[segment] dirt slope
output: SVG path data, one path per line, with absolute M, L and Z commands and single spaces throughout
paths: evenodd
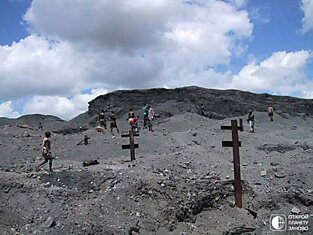
M 96 132 L 91 128 L 83 132 L 65 135 L 54 133 L 51 138 L 54 161 L 54 172 L 50 174 L 45 170 L 34 172 L 34 166 L 41 161 L 40 152 L 43 131 L 26 129 L 30 137 L 20 137 L 26 130 L 16 126 L 1 126 L 0 131 L 0 174 L 1 178 L 0 191 L 0 231 L 4 234 L 101 234 L 136 234 L 136 230 L 143 234 L 272 234 L 269 227 L 270 214 L 290 214 L 290 210 L 294 207 L 301 209 L 301 214 L 312 213 L 313 209 L 313 169 L 312 155 L 313 149 L 311 138 L 313 130 L 313 118 L 286 114 L 282 116 L 275 114 L 274 122 L 270 122 L 264 112 L 257 112 L 255 134 L 249 133 L 246 124 L 243 132 L 239 133 L 242 146 L 240 150 L 242 176 L 244 192 L 244 207 L 256 212 L 256 218 L 248 210 L 233 207 L 233 180 L 232 149 L 221 147 L 221 140 L 231 140 L 231 132 L 221 131 L 220 126 L 229 124 L 231 119 L 215 120 L 200 116 L 194 113 L 184 113 L 160 120 L 154 126 L 155 131 L 141 130 L 139 138 L 135 138 L 140 147 L 136 151 L 137 158 L 133 163 L 129 163 L 129 150 L 121 150 L 121 145 L 128 142 L 127 138 L 114 137 L 109 133 L 101 134 Z M 126 131 L 129 127 L 123 115 L 117 122 L 121 130 Z M 98 160 L 100 164 L 88 167 L 81 166 L 84 160 Z M 90 144 L 75 146 L 85 135 L 90 137 Z M 266 175 L 260 176 L 265 169 Z

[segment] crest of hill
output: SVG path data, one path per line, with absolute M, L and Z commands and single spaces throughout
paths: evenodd
M 0 118 L 0 126 L 7 125 L 23 125 L 25 124 L 34 127 L 38 127 L 39 123 L 40 123 L 45 127 L 51 129 L 55 128 L 58 126 L 60 127 L 64 125 L 65 121 L 55 116 L 50 115 L 34 114 L 28 114 L 30 115 L 25 115 L 15 119 L 5 118 Z
M 235 90 L 223 90 L 209 89 L 193 86 L 180 88 L 170 89 L 159 88 L 136 90 L 120 90 L 99 96 L 89 102 L 88 111 L 79 115 L 68 122 L 54 116 L 37 114 L 26 115 L 16 119 L 0 118 L 0 126 L 5 125 L 25 124 L 37 127 L 40 121 L 45 129 L 59 130 L 63 133 L 71 133 L 87 129 L 90 126 L 96 126 L 98 122 L 98 114 L 103 109 L 107 114 L 113 110 L 117 115 L 118 119 L 127 119 L 127 113 L 131 107 L 137 115 L 142 116 L 142 108 L 144 104 L 151 104 L 156 112 L 162 119 L 179 114 L 188 113 L 200 113 L 200 105 L 203 103 L 207 116 L 213 119 L 221 119 L 246 115 L 250 109 L 255 111 L 266 112 L 269 103 L 272 103 L 276 114 L 283 116 L 287 114 L 291 116 L 309 116 L 313 115 L 313 99 L 303 99 L 286 96 L 276 96 L 268 94 L 257 94 L 245 91 Z
M 307 115 L 313 115 L 313 99 L 303 99 L 286 96 L 277 96 L 266 94 L 257 94 L 249 92 L 237 90 L 223 90 L 209 89 L 193 86 L 173 89 L 166 89 L 160 88 L 140 90 L 119 90 L 100 96 L 89 102 L 88 115 L 90 117 L 97 115 L 102 109 L 106 112 L 115 111 L 118 117 L 122 116 L 132 108 L 141 116 L 143 104 L 151 104 L 157 113 L 167 117 L 187 112 L 196 113 L 200 112 L 199 108 L 202 103 L 207 113 L 214 119 L 222 119 L 228 117 L 241 116 L 247 114 L 250 109 L 255 111 L 266 112 L 269 103 L 272 103 L 276 113 L 284 114 L 288 114 L 292 116 Z M 82 114 L 81 118 L 86 116 Z

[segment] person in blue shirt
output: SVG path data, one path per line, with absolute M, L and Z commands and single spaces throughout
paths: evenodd
M 144 104 L 143 111 L 143 116 L 144 124 L 144 128 L 146 128 L 148 123 L 148 108 L 146 104 Z

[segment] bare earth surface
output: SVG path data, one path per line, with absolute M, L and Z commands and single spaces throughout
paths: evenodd
M 128 143 L 128 139 L 118 136 L 114 139 L 110 133 L 101 134 L 90 128 L 82 132 L 65 135 L 53 133 L 51 138 L 54 161 L 52 174 L 47 171 L 47 164 L 40 172 L 35 172 L 34 168 L 41 160 L 41 146 L 44 130 L 22 128 L 13 124 L 0 126 L 0 234 L 144 234 L 172 235 L 189 234 L 195 235 L 202 234 L 278 234 L 270 231 L 269 219 L 271 214 L 290 214 L 293 207 L 300 209 L 300 214 L 313 214 L 313 119 L 309 117 L 305 119 L 300 116 L 274 115 L 274 122 L 268 121 L 266 113 L 257 112 L 255 134 L 249 133 L 244 116 L 244 131 L 238 133 L 242 144 L 240 151 L 244 209 L 234 208 L 232 148 L 221 148 L 221 140 L 231 140 L 231 131 L 221 131 L 220 125 L 230 125 L 230 119 L 214 120 L 191 113 L 178 114 L 155 123 L 154 132 L 142 129 L 135 142 L 139 144 L 134 162 L 129 162 L 129 150 L 122 150 L 121 145 Z M 117 121 L 121 130 L 126 131 L 129 125 L 123 117 Z M 81 164 L 86 160 L 97 160 L 101 164 L 85 167 Z M 87 134 L 90 138 L 88 145 L 75 145 Z M 313 234 L 313 221 L 310 217 L 310 231 L 301 234 Z M 297 234 L 288 232 L 281 232 L 279 234 Z

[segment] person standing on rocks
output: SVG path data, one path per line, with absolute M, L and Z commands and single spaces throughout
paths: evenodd
M 149 131 L 153 131 L 152 127 L 152 123 L 154 118 L 155 113 L 154 115 L 154 111 L 151 105 L 149 105 L 148 114 L 148 123 Z
M 128 115 L 129 120 L 131 118 L 135 118 L 135 113 L 134 113 L 132 108 L 131 107 Z
M 254 133 L 254 114 L 252 110 L 249 110 L 248 118 L 247 120 L 249 124 L 250 129 L 250 133 Z
M 44 162 L 37 166 L 36 165 L 36 170 L 39 171 L 41 166 L 48 162 L 49 160 L 49 171 L 52 172 L 52 159 L 51 148 L 51 143 L 49 139 L 51 136 L 51 132 L 47 131 L 49 132 L 45 132 L 45 136 L 43 140 L 42 147 L 42 155 L 44 159 Z
M 268 114 L 270 121 L 273 121 L 273 113 L 274 111 L 273 110 L 272 103 L 270 103 L 268 109 Z
M 106 129 L 107 129 L 105 115 L 104 110 L 101 110 L 100 114 L 99 115 L 99 124 L 100 126 L 105 128 Z
M 145 129 L 148 123 L 148 108 L 146 104 L 144 104 L 143 111 L 143 115 L 144 127 Z
M 119 130 L 117 126 L 116 120 L 116 116 L 114 112 L 115 111 L 111 111 L 111 114 L 109 115 L 110 125 L 111 132 L 113 135 L 113 128 L 116 128 L 117 129 L 117 133 L 119 133 Z
M 205 113 L 205 108 L 203 104 L 204 103 L 201 103 L 200 110 L 200 115 L 202 116 L 206 116 Z

